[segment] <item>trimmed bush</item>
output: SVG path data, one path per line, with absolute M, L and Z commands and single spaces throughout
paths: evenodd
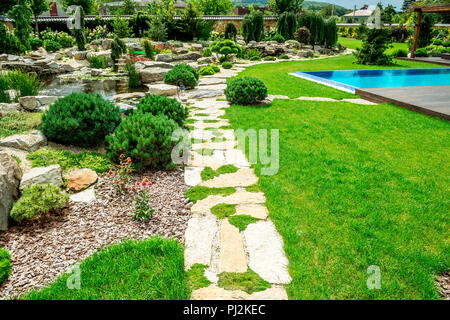
M 108 155 L 112 161 L 117 161 L 121 154 L 131 157 L 137 170 L 147 167 L 154 169 L 167 169 L 173 166 L 171 158 L 172 149 L 177 145 L 179 141 L 172 141 L 172 133 L 179 127 L 175 121 L 170 119 L 163 115 L 155 116 L 149 113 L 144 113 L 137 111 L 128 116 L 116 129 L 113 135 L 106 137 L 108 148 Z
M 167 84 L 178 85 L 183 84 L 186 88 L 191 89 L 195 88 L 198 82 L 199 74 L 197 70 L 191 66 L 183 63 L 175 65 L 173 69 L 168 72 L 164 75 L 164 82 Z
M 65 97 L 56 101 L 42 116 L 42 131 L 49 140 L 68 145 L 75 145 L 85 147 L 95 146 L 103 142 L 105 137 L 112 132 L 121 121 L 120 109 L 112 103 L 104 99 L 98 94 L 73 93 Z
M 180 127 L 184 125 L 184 123 L 187 118 L 189 114 L 188 108 L 182 105 L 179 101 L 175 99 L 157 95 L 150 94 L 152 95 L 147 95 L 138 102 L 137 107 L 137 111 L 144 113 L 149 113 L 155 116 L 163 115 L 176 122 Z
M 199 71 L 200 75 L 204 76 L 207 75 L 214 75 L 215 73 L 214 68 L 213 70 L 212 66 L 204 66 L 206 67 L 202 67 Z
M 242 51 L 241 47 L 240 47 L 231 40 L 227 39 L 223 41 L 214 41 L 211 45 L 211 50 L 218 53 L 222 54 L 225 56 L 225 60 L 228 60 L 228 56 L 229 54 L 233 54 L 240 55 Z
M 56 186 L 47 184 L 40 184 L 27 187 L 23 190 L 22 195 L 18 201 L 14 205 L 11 211 L 10 216 L 12 219 L 19 223 L 32 220 L 36 220 L 47 214 L 58 210 L 64 207 L 68 203 L 69 195 L 65 193 L 62 193 L 60 188 Z
M 257 78 L 251 77 L 232 78 L 227 84 L 227 88 L 225 90 L 225 94 L 228 101 L 234 104 L 245 105 L 256 104 L 267 97 L 267 88 L 263 81 Z
M 0 284 L 5 283 L 8 279 L 11 272 L 11 257 L 9 253 L 5 249 L 1 248 L 0 249 Z
M 264 59 L 264 61 L 274 61 L 277 59 L 275 57 L 271 56 L 266 56 Z
M 30 39 L 30 45 L 33 51 L 34 50 L 35 50 L 43 46 L 43 41 L 41 39 L 37 38 L 34 38 Z
M 231 69 L 233 66 L 234 65 L 230 62 L 226 61 L 222 63 L 222 68 L 227 69 Z
M 424 48 L 418 48 L 415 52 L 415 56 L 418 57 L 427 57 L 428 55 L 427 50 Z

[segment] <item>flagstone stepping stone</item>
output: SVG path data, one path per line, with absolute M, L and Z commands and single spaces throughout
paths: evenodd
M 200 184 L 201 186 L 221 188 L 219 187 L 243 187 L 255 184 L 259 181 L 254 172 L 253 168 L 242 168 L 237 171 L 233 173 L 222 174 L 209 180 L 205 181 Z
M 214 285 L 198 289 L 192 292 L 191 300 L 287 300 L 288 298 L 286 291 L 284 288 L 278 286 L 274 286 L 263 291 L 257 292 L 250 294 L 240 290 L 226 290 Z
M 188 225 L 185 234 L 185 250 L 184 254 L 186 270 L 190 269 L 196 263 L 207 265 L 211 264 L 213 241 L 218 229 L 218 225 L 216 217 L 212 215 L 205 216 L 199 215 L 195 215 L 188 221 Z
M 211 195 L 204 199 L 197 201 L 191 208 L 191 213 L 194 214 L 206 215 L 210 215 L 210 209 L 216 205 L 221 203 L 238 205 L 241 204 L 263 204 L 267 201 L 263 193 L 254 193 L 243 191 L 237 191 L 230 195 L 225 197 L 216 195 Z
M 185 184 L 189 186 L 195 186 L 199 184 L 202 180 L 201 177 L 201 173 L 203 169 L 202 167 L 185 167 L 185 173 L 184 177 L 185 181 Z
M 254 204 L 255 205 L 249 204 L 241 204 L 236 206 L 236 211 L 235 215 L 249 215 L 255 218 L 264 220 L 267 219 L 268 215 L 268 210 L 266 206 L 262 205 Z
M 205 86 L 221 84 L 226 84 L 226 79 L 222 78 L 208 78 L 204 77 L 200 79 L 199 80 L 198 85 L 201 86 Z
M 95 200 L 96 200 L 95 189 L 92 187 L 81 192 L 73 194 L 70 196 L 70 200 L 74 202 L 89 203 Z
M 220 235 L 220 245 L 219 272 L 247 272 L 247 264 L 243 241 L 238 228 L 230 224 L 226 218 L 221 224 Z
M 233 140 L 225 140 L 221 142 L 210 142 L 196 143 L 192 145 L 192 149 L 204 149 L 223 150 L 234 149 L 237 144 L 237 141 Z
M 271 221 L 261 221 L 248 225 L 247 228 L 243 232 L 248 253 L 249 261 L 249 267 L 265 280 L 271 283 L 282 284 L 286 284 L 290 282 L 291 278 L 287 270 L 288 262 L 283 250 L 283 242 L 275 227 Z
M 218 122 L 211 123 L 200 121 L 198 121 L 194 123 L 194 128 L 198 129 L 215 128 L 219 129 L 220 127 L 224 126 L 228 126 L 230 125 L 228 121 L 226 120 L 221 120 Z
M 358 98 L 354 98 L 356 99 L 342 99 L 342 101 L 344 101 L 356 104 L 367 105 L 378 105 L 378 104 L 364 99 Z

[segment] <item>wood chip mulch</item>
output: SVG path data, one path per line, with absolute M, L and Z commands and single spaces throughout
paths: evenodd
M 446 272 L 437 277 L 437 281 L 439 290 L 441 295 L 444 300 L 450 300 L 450 270 Z
M 133 175 L 133 181 L 139 181 L 146 176 L 153 184 L 148 191 L 155 213 L 152 218 L 144 222 L 134 220 L 132 216 L 134 205 L 133 198 L 129 195 L 119 196 L 109 180 L 101 176 L 96 186 L 96 200 L 88 204 L 71 202 L 69 206 L 61 211 L 58 215 L 54 215 L 44 221 L 26 226 L 13 226 L 6 232 L 0 234 L 0 246 L 8 250 L 12 257 L 12 270 L 9 280 L 0 287 L 0 299 L 7 299 L 23 293 L 31 289 L 44 286 L 53 280 L 71 265 L 87 257 L 103 246 L 126 239 L 141 239 L 157 235 L 168 238 L 175 238 L 183 243 L 185 230 L 189 219 L 191 203 L 183 196 L 188 187 L 184 183 L 184 170 L 180 168 L 172 171 L 145 172 L 138 175 Z

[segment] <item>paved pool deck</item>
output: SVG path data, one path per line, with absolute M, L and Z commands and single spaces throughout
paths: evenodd
M 450 85 L 441 85 L 439 86 L 427 86 L 405 87 L 368 88 L 360 89 L 356 89 L 355 93 L 364 99 L 378 103 L 383 103 L 387 102 L 418 112 L 432 116 L 438 117 L 444 120 L 450 121 Z
M 450 66 L 450 60 L 441 58 L 442 57 L 417 57 L 413 58 L 403 57 L 397 57 L 396 59 L 409 61 L 422 62 L 436 64 L 446 66 Z

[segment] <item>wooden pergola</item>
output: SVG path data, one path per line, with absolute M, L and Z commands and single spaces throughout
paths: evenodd
M 415 52 L 417 48 L 417 45 L 420 32 L 420 26 L 422 21 L 423 13 L 433 13 L 450 14 L 450 4 L 434 4 L 436 5 L 418 6 L 413 6 L 412 5 L 411 10 L 418 13 L 417 21 L 415 26 L 415 30 L 413 43 L 411 51 L 411 58 L 415 58 Z

